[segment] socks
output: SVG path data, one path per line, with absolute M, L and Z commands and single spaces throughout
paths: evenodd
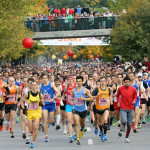
M 107 131 L 108 123 L 104 123 L 104 133 L 106 136 Z
M 128 138 L 131 130 L 131 126 L 127 126 L 126 138 Z
M 0 119 L 0 126 L 3 126 L 3 119 Z
M 59 115 L 61 114 L 57 114 L 56 117 L 56 125 L 59 125 L 61 116 Z
M 99 128 L 101 132 L 102 134 L 104 130 L 103 129 L 103 125 L 99 125 Z

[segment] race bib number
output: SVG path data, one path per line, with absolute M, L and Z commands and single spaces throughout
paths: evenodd
M 3 102 L 2 90 L 0 90 L 0 103 L 4 103 Z
M 85 103 L 81 100 L 79 99 L 81 98 L 74 98 L 74 104 L 80 106 L 84 104 Z
M 9 95 L 7 96 L 8 98 L 8 102 L 15 102 L 15 95 Z
M 44 96 L 44 101 L 50 101 L 51 100 L 50 95 L 51 94 L 47 94 L 45 95 Z
M 29 110 L 37 110 L 38 104 L 36 103 L 30 103 L 29 106 Z
M 68 102 L 70 103 L 72 99 L 72 95 L 68 95 Z
M 99 105 L 106 106 L 107 104 L 107 98 L 100 98 L 99 101 Z

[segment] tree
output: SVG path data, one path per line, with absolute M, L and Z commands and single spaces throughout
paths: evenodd
M 148 53 L 149 41 L 149 33 L 146 32 L 150 29 L 147 29 L 148 26 L 149 28 L 149 19 L 143 19 L 142 16 L 145 18 L 149 18 L 148 13 L 150 6 L 150 2 L 147 0 L 137 0 L 139 1 L 133 0 L 132 4 L 131 5 L 127 10 L 127 14 L 122 14 L 120 18 L 119 18 L 111 32 L 111 40 L 112 54 L 117 54 L 121 55 L 128 60 L 133 60 L 142 59 L 142 56 L 146 53 Z M 143 7 L 144 9 L 144 14 L 143 11 Z M 145 23 L 146 25 L 142 24 Z
M 22 46 L 22 42 L 25 37 L 30 37 L 32 36 L 32 32 L 27 30 L 24 25 L 24 21 L 28 12 L 33 9 L 33 10 L 37 10 L 42 7 L 41 4 L 41 3 L 46 1 L 44 0 L 34 0 L 30 1 L 26 0 L 15 0 L 15 2 L 11 0 L 1 0 L 0 3 L 0 27 L 0 58 L 3 59 L 7 59 L 11 60 L 12 59 L 16 59 L 22 56 L 24 51 L 26 51 L 26 49 Z
M 108 0 L 107 3 L 108 6 L 110 10 L 112 10 L 116 12 L 118 11 L 122 12 L 123 9 L 127 10 L 128 8 L 131 4 L 133 0 Z

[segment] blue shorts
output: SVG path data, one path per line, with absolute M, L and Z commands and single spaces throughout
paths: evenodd
M 134 106 L 134 110 L 136 107 L 140 107 L 140 99 L 138 97 L 137 100 Z
M 72 112 L 73 108 L 73 106 L 67 104 L 65 108 L 65 112 Z
M 54 112 L 56 109 L 56 104 L 54 103 L 52 104 L 45 104 L 44 108 L 43 106 L 42 109 L 43 110 L 48 110 L 48 112 Z

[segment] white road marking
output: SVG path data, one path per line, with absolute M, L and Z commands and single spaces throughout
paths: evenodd
M 89 127 L 87 127 L 87 131 L 91 131 L 91 128 Z
M 88 139 L 88 145 L 93 145 L 93 140 L 92 139 Z

